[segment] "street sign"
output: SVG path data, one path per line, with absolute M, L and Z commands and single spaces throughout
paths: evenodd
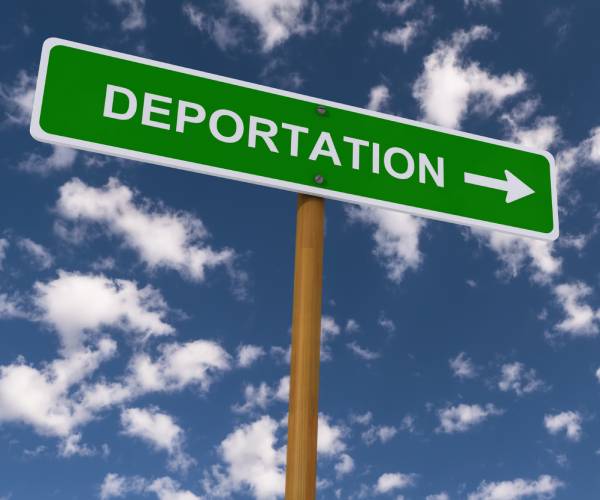
M 514 234 L 551 240 L 558 236 L 558 220 L 555 164 L 550 153 L 367 110 L 63 40 L 50 37 L 43 47 L 31 126 L 31 135 L 41 141 L 338 200 L 396 210 L 434 219 L 509 232 Z

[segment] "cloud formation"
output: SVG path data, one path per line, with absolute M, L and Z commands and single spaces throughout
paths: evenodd
M 371 88 L 369 92 L 369 99 L 366 108 L 375 111 L 384 111 L 387 107 L 389 103 L 391 97 L 389 89 L 386 85 L 381 84 Z
M 583 282 L 575 282 L 571 283 L 563 283 L 556 286 L 553 289 L 556 300 L 564 312 L 565 318 L 554 327 L 560 333 L 566 334 L 576 337 L 586 337 L 598 335 L 600 322 L 600 310 L 596 310 L 584 301 L 592 295 L 592 289 Z
M 91 414 L 84 406 L 79 405 L 72 395 L 74 388 L 97 370 L 101 363 L 115 356 L 117 346 L 115 342 L 107 338 L 101 338 L 94 348 L 88 348 L 70 353 L 69 357 L 57 359 L 47 364 L 41 369 L 37 369 L 25 363 L 24 359 L 19 359 L 14 363 L 0 367 L 0 422 L 16 422 L 31 425 L 39 434 L 67 438 L 78 425 L 89 421 Z
M 182 489 L 178 482 L 168 477 L 162 477 L 154 480 L 150 480 L 137 476 L 124 476 L 114 473 L 109 473 L 105 477 L 100 488 L 100 500 L 109 500 L 113 498 L 122 498 L 132 494 L 148 494 L 153 493 L 158 500 L 202 500 L 202 498 L 188 490 Z
M 482 482 L 477 490 L 468 496 L 468 500 L 520 500 L 525 498 L 550 499 L 554 498 L 558 490 L 564 486 L 564 483 L 552 476 L 546 475 L 541 475 L 537 480 L 517 479 L 511 481 L 491 482 Z
M 145 11 L 146 0 L 109 0 L 111 4 L 118 8 L 124 15 L 124 16 L 121 22 L 121 29 L 125 31 L 135 31 L 145 29 L 147 22 Z
M 471 379 L 477 377 L 477 372 L 476 368 L 471 359 L 467 356 L 465 352 L 460 352 L 456 357 L 449 360 L 449 365 L 451 369 L 454 376 L 460 379 Z
M 577 412 L 571 411 L 567 411 L 556 414 L 545 415 L 544 422 L 545 427 L 550 434 L 555 435 L 564 431 L 566 437 L 572 441 L 579 441 L 582 433 L 582 416 Z
M 346 212 L 350 221 L 363 223 L 373 229 L 373 239 L 375 243 L 375 248 L 373 252 L 380 261 L 387 272 L 387 276 L 392 282 L 400 283 L 408 270 L 416 270 L 420 267 L 423 258 L 419 247 L 420 235 L 426 224 L 425 220 L 417 217 L 402 213 L 368 207 L 348 206 Z
M 519 396 L 521 396 L 538 391 L 544 388 L 544 383 L 538 378 L 535 370 L 531 369 L 527 370 L 524 364 L 519 362 L 507 363 L 501 366 L 501 377 L 498 383 L 500 390 L 504 392 L 511 391 L 515 392 Z
M 403 489 L 408 487 L 414 485 L 416 478 L 414 474 L 397 473 L 383 473 L 378 479 L 374 489 L 376 493 L 381 494 L 389 493 L 393 491 Z
M 451 406 L 438 410 L 438 416 L 441 424 L 435 431 L 450 434 L 460 432 L 465 432 L 469 430 L 473 427 L 480 424 L 492 416 L 502 415 L 503 411 L 499 409 L 492 404 L 488 404 L 484 406 L 476 404 L 469 405 L 461 403 L 455 406 Z
M 97 224 L 110 234 L 121 238 L 125 246 L 134 250 L 142 261 L 151 269 L 164 268 L 175 270 L 188 280 L 203 281 L 207 270 L 222 266 L 232 269 L 235 252 L 230 249 L 215 251 L 207 243 L 209 234 L 201 220 L 189 213 L 174 211 L 162 206 L 154 206 L 147 200 L 141 200 L 136 203 L 134 192 L 115 178 L 111 178 L 105 186 L 98 188 L 87 185 L 79 179 L 75 178 L 62 186 L 56 208 L 59 215 L 65 219 L 77 223 Z
M 49 325 L 58 333 L 63 349 L 68 352 L 78 349 L 86 339 L 106 328 L 116 328 L 138 336 L 142 340 L 155 336 L 171 335 L 175 330 L 164 321 L 168 308 L 160 293 L 150 286 L 139 288 L 136 283 L 128 280 L 114 280 L 101 275 L 90 275 L 68 272 L 60 270 L 57 278 L 46 283 L 38 282 L 34 285 L 34 302 L 40 312 L 40 319 Z
M 15 80 L 12 84 L 0 83 L 0 103 L 4 109 L 5 116 L 4 121 L 5 123 L 18 126 L 28 126 L 30 122 L 35 91 L 36 77 L 35 75 L 24 70 L 22 70 L 17 73 Z
M 51 152 L 48 156 L 44 156 L 37 153 L 29 153 L 18 163 L 17 168 L 25 172 L 43 175 L 48 175 L 54 172 L 63 171 L 71 168 L 74 164 L 78 155 L 78 151 L 68 147 L 51 145 Z
M 185 471 L 195 462 L 184 452 L 184 431 L 175 421 L 172 416 L 160 411 L 154 407 L 149 408 L 129 408 L 121 411 L 121 424 L 124 434 L 133 437 L 138 438 L 148 443 L 154 449 L 167 452 L 169 456 L 169 468 Z
M 519 94 L 526 90 L 527 86 L 526 78 L 523 72 L 508 73 L 500 76 L 493 75 L 484 69 L 476 62 L 468 62 L 464 57 L 464 52 L 473 42 L 489 38 L 493 33 L 488 27 L 479 25 L 467 31 L 461 30 L 454 33 L 449 41 L 439 42 L 432 53 L 425 58 L 423 71 L 413 85 L 413 95 L 419 104 L 423 115 L 423 119 L 431 123 L 453 128 L 459 127 L 464 117 L 471 111 L 486 114 L 490 114 L 497 109 L 509 98 Z

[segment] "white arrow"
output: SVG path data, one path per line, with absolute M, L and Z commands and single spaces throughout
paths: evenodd
M 464 175 L 464 183 L 490 188 L 507 192 L 505 202 L 510 203 L 535 193 L 533 189 L 519 179 L 509 171 L 505 170 L 505 180 L 493 178 L 465 172 Z

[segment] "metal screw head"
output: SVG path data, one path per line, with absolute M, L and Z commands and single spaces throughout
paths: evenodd
M 315 183 L 319 184 L 319 185 L 323 184 L 324 180 L 323 176 L 319 174 L 317 174 L 314 178 Z
M 324 116 L 327 112 L 326 108 L 322 106 L 318 106 L 316 110 L 319 115 Z

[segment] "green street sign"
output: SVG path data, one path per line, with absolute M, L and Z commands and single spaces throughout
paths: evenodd
M 549 240 L 558 237 L 558 219 L 555 164 L 550 153 L 367 110 L 63 40 L 50 37 L 43 46 L 30 133 L 41 141 L 338 200 L 406 212 L 425 217 Z

